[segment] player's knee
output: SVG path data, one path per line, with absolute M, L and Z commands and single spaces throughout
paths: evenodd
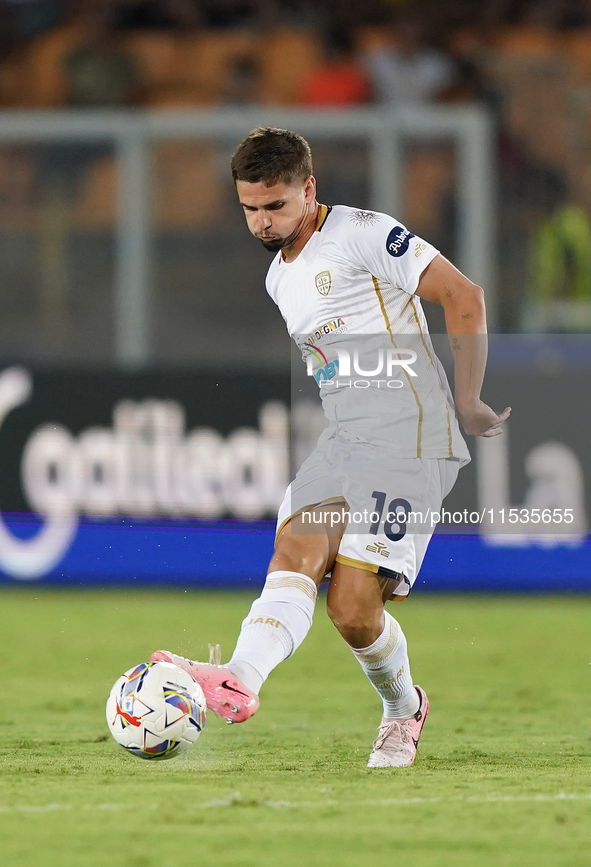
M 356 649 L 369 647 L 374 643 L 381 633 L 382 629 L 375 624 L 335 623 L 342 637 L 349 646 Z
M 383 611 L 370 610 L 364 607 L 352 604 L 342 604 L 337 601 L 329 601 L 327 603 L 327 611 L 331 620 L 343 638 L 351 646 L 357 648 L 370 646 L 380 634 L 383 628 Z

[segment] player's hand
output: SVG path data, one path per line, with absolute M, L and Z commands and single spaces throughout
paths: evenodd
M 487 437 L 491 437 L 503 434 L 502 425 L 508 418 L 511 412 L 511 408 L 507 407 L 499 416 L 487 405 L 483 402 L 479 400 L 475 406 L 461 410 L 458 408 L 458 415 L 466 434 Z

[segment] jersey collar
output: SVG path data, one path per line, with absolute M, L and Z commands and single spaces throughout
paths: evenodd
M 323 204 L 319 204 L 318 208 L 317 217 L 314 230 L 316 232 L 320 232 L 324 225 L 328 216 L 332 210 L 332 206 L 327 206 Z M 285 257 L 282 249 L 280 253 L 280 261 L 285 263 Z
M 321 231 L 328 216 L 332 209 L 332 207 L 323 204 L 319 204 L 317 219 L 315 227 L 315 231 Z

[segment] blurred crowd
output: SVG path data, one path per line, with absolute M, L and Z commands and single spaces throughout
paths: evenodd
M 0 0 L 0 109 L 119 108 L 180 109 L 278 105 L 325 109 L 435 103 L 484 105 L 496 123 L 499 293 L 499 320 L 502 328 L 543 328 L 554 323 L 571 330 L 591 328 L 591 0 L 339 0 Z M 99 150 L 61 147 L 40 152 L 4 146 L 0 149 L 0 233 L 35 225 L 35 197 L 40 195 L 49 217 L 40 224 L 55 227 L 60 198 L 74 208 L 77 226 L 100 230 L 113 225 L 116 172 L 114 158 Z M 209 230 L 214 212 L 222 220 L 215 147 L 164 142 L 156 151 L 155 221 L 161 231 Z M 414 143 L 407 154 L 402 181 L 405 220 L 453 257 L 453 236 L 457 232 L 455 155 L 447 143 Z M 367 175 L 358 151 L 351 151 L 349 162 L 341 148 L 339 163 L 349 185 Z M 325 182 L 334 161 L 328 155 L 323 174 Z M 56 247 L 48 233 L 47 250 Z M 53 299 L 47 309 L 59 309 Z
M 591 0 L 391 0 L 267 0 L 0 0 L 0 106 L 37 108 L 67 106 L 95 107 L 138 106 L 188 107 L 209 104 L 295 104 L 313 106 L 350 106 L 372 102 L 391 105 L 414 101 L 487 99 L 491 52 L 504 44 L 508 32 L 519 31 L 542 38 L 591 28 Z

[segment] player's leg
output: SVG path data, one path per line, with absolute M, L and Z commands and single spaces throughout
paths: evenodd
M 271 671 L 281 662 L 291 656 L 304 640 L 312 622 L 318 587 L 333 566 L 343 529 L 342 522 L 326 527 L 323 519 L 327 506 L 320 506 L 294 516 L 280 530 L 264 588 L 259 598 L 254 601 L 244 622 L 233 654 L 227 666 L 243 684 L 257 694 Z M 314 518 L 318 518 L 318 532 L 307 532 Z M 337 514 L 334 503 L 330 509 L 333 514 Z
M 332 568 L 344 528 L 345 507 L 340 486 L 331 476 L 325 442 L 321 442 L 317 448 L 303 464 L 287 491 L 279 510 L 275 549 L 262 593 L 254 602 L 245 620 L 227 668 L 256 695 L 272 670 L 282 661 L 292 655 L 304 639 L 311 625 L 319 585 Z
M 369 520 L 357 527 L 352 519 L 343 536 L 333 572 L 327 601 L 330 616 L 350 647 L 368 678 L 383 701 L 383 719 L 368 763 L 368 767 L 400 767 L 412 764 L 421 730 L 429 710 L 428 698 L 420 687 L 413 686 L 406 639 L 400 625 L 383 607 L 387 598 L 403 599 L 408 594 L 418 573 L 432 532 L 430 524 L 422 521 L 434 511 L 439 511 L 442 499 L 449 492 L 457 475 L 458 463 L 444 460 L 390 459 L 360 445 L 348 446 L 351 456 L 344 465 L 342 487 L 349 503 L 351 516 L 370 514 Z
M 373 572 L 336 563 L 328 590 L 327 606 L 329 615 L 360 664 L 368 679 L 381 698 L 383 707 L 382 721 L 368 761 L 368 767 L 409 767 L 414 761 L 421 731 L 429 711 L 428 697 L 421 688 L 413 685 L 405 637 L 400 624 L 384 609 L 384 603 L 400 583 L 395 578 L 383 577 Z
M 333 522 L 328 531 L 312 519 L 318 512 L 321 518 L 326 514 L 326 507 L 319 506 L 282 521 L 264 588 L 243 622 L 234 653 L 227 665 L 220 665 L 219 646 L 209 663 L 200 663 L 167 651 L 155 651 L 150 659 L 173 662 L 191 674 L 203 688 L 208 708 L 231 722 L 243 722 L 258 710 L 258 692 L 270 673 L 278 664 L 292 655 L 304 639 L 311 625 L 319 585 L 333 566 L 344 526 Z M 330 514 L 335 515 L 336 504 L 330 504 Z M 311 526 L 319 528 L 313 533 L 305 531 Z
M 367 677 L 382 699 L 384 719 L 409 719 L 419 710 L 419 699 L 411 677 L 406 638 L 399 623 L 384 609 L 384 603 L 392 594 L 399 581 L 366 570 L 336 563 L 328 589 L 327 608 L 330 618 L 356 657 Z
M 293 653 L 303 640 L 311 624 L 319 584 L 333 565 L 343 528 L 338 519 L 344 508 L 340 485 L 334 481 L 328 469 L 326 457 L 320 445 L 304 463 L 287 491 L 279 510 L 275 549 L 263 591 L 244 620 L 234 653 L 228 665 L 220 665 L 219 647 L 209 665 L 192 661 L 166 651 L 158 651 L 151 656 L 154 661 L 161 659 L 173 662 L 190 672 L 203 688 L 209 708 L 231 722 L 242 722 L 254 714 L 258 707 L 258 691 L 272 669 Z M 325 515 L 330 515 L 327 531 L 324 520 Z

